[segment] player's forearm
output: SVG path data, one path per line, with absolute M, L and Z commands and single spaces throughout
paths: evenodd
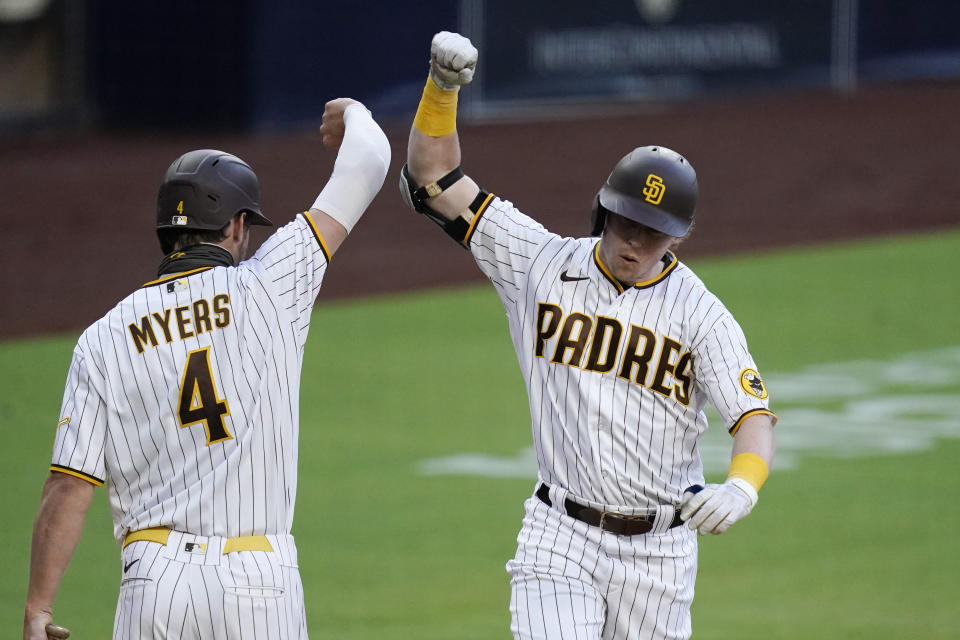
M 759 491 L 767 480 L 775 449 L 774 432 L 774 420 L 767 414 L 756 414 L 745 419 L 735 437 L 730 468 L 726 482 L 734 484 L 751 496 L 751 502 L 756 503 Z
M 438 85 L 436 74 L 438 37 L 435 36 L 431 52 L 431 71 L 425 83 L 411 129 L 408 145 L 408 170 L 412 178 L 420 184 L 426 184 L 437 180 L 460 165 L 461 157 L 459 139 L 456 128 L 458 102 L 462 84 L 458 82 L 450 85 L 444 84 L 442 79 Z
M 766 414 L 756 414 L 745 419 L 735 435 L 732 459 L 726 482 L 719 484 L 708 484 L 706 488 L 698 492 L 685 492 L 681 509 L 681 518 L 688 522 L 689 527 L 708 534 L 720 534 L 727 530 L 730 526 L 748 515 L 758 501 L 758 493 L 768 476 L 775 449 L 773 431 L 774 421 Z
M 414 127 L 411 132 L 408 144 L 407 168 L 411 177 L 417 185 L 426 185 L 445 176 L 460 165 L 460 148 L 458 138 L 456 133 L 440 138 L 429 136 L 419 131 Z M 479 191 L 479 187 L 469 176 L 465 176 L 437 196 L 426 199 L 427 203 L 434 211 L 451 220 L 459 216 L 475 197 Z
M 465 176 L 448 185 L 442 185 L 442 179 L 461 166 L 461 150 L 457 127 L 457 111 L 460 92 L 472 80 L 478 53 L 468 39 L 458 34 L 439 31 L 431 41 L 431 60 L 430 67 L 408 140 L 407 173 L 414 184 L 411 188 L 431 186 L 435 194 L 425 200 L 431 210 L 450 220 L 456 219 L 478 194 L 479 188 L 473 180 Z
M 767 414 L 752 415 L 744 420 L 734 438 L 732 456 L 735 457 L 742 453 L 751 453 L 761 457 L 768 466 L 772 465 L 775 451 L 775 442 L 773 421 Z
M 25 612 L 27 617 L 42 613 L 52 614 L 53 605 L 60 582 L 80 538 L 86 515 L 93 498 L 94 486 L 86 481 L 63 473 L 51 472 L 44 486 L 40 505 L 34 526 L 30 565 L 30 575 Z
M 389 167 L 391 154 L 388 140 L 369 112 L 361 103 L 348 99 L 338 99 L 328 103 L 324 118 L 329 116 L 336 122 L 329 127 L 342 134 L 338 154 L 331 176 L 310 209 L 332 255 L 368 207 L 381 188 Z
M 418 184 L 426 184 L 442 177 L 461 164 L 461 150 L 458 133 L 454 132 L 448 135 L 440 137 L 431 136 L 421 131 L 414 125 L 410 133 L 408 144 L 407 166 L 411 176 Z

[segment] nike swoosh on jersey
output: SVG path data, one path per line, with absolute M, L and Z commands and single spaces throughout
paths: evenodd
M 575 281 L 588 280 L 590 276 L 579 277 L 569 276 L 566 269 L 560 275 L 560 280 L 567 282 Z
M 124 569 L 123 572 L 126 573 L 130 568 L 134 564 L 140 560 L 136 559 L 124 565 Z

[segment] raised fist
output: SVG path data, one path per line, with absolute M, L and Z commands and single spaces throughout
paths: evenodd
M 437 86 L 444 90 L 451 91 L 468 84 L 472 81 L 478 57 L 478 50 L 471 44 L 470 40 L 459 34 L 445 31 L 441 31 L 432 38 L 431 49 L 430 74 Z

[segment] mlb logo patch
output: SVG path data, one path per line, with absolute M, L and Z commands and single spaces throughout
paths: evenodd
M 188 224 L 187 220 L 187 216 L 178 215 L 172 217 L 172 224 L 179 226 L 185 226 Z

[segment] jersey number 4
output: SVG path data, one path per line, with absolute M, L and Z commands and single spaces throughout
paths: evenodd
M 188 353 L 179 395 L 178 417 L 182 429 L 202 422 L 207 432 L 207 445 L 233 438 L 225 427 L 223 417 L 229 414 L 229 408 L 225 399 L 219 399 L 209 359 L 209 346 Z

